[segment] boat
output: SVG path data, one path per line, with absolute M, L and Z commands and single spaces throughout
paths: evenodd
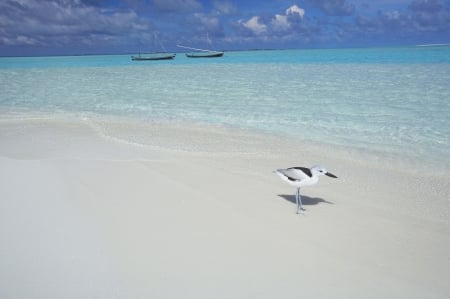
M 225 54 L 224 53 L 223 51 L 217 51 L 201 49 L 183 46 L 181 45 L 177 45 L 177 47 L 185 48 L 188 49 L 193 50 L 196 52 L 191 52 L 184 54 L 189 58 L 210 58 L 221 57 Z
M 168 53 L 165 48 L 162 44 L 158 39 L 158 33 L 154 31 L 153 36 L 153 52 L 141 54 L 141 53 L 135 56 L 131 56 L 131 60 L 134 61 L 142 61 L 161 60 L 171 60 L 175 58 L 176 54 L 172 53 Z
M 223 51 L 216 51 L 204 49 L 195 48 L 179 45 L 176 46 L 182 48 L 183 48 L 195 51 L 196 52 L 191 52 L 184 54 L 189 58 L 212 58 L 221 57 L 225 54 L 224 53 Z M 209 45 L 211 46 L 211 42 L 209 38 L 209 36 L 207 33 L 206 38 L 206 39 Z
M 170 60 L 175 58 L 176 54 L 170 53 L 150 53 L 142 55 L 140 53 L 136 56 L 131 56 L 131 59 L 134 61 L 138 61 L 157 60 Z
M 194 52 L 186 53 L 185 55 L 190 58 L 207 58 L 222 57 L 224 54 L 224 52 L 220 51 L 207 51 L 203 52 Z

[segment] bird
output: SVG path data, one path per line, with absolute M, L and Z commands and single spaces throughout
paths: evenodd
M 319 176 L 324 175 L 334 178 L 337 178 L 337 176 L 327 171 L 324 167 L 316 165 L 309 168 L 305 167 L 293 167 L 282 169 L 278 169 L 274 171 L 281 179 L 290 185 L 297 188 L 296 194 L 297 214 L 304 211 L 300 194 L 300 188 L 305 186 L 309 186 L 317 184 L 319 180 Z

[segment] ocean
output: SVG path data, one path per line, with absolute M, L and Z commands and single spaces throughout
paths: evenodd
M 401 161 L 405 167 L 410 164 L 421 165 L 423 169 L 447 173 L 450 168 L 450 46 L 427 47 L 241 51 L 225 53 L 223 58 L 189 59 L 179 52 L 174 61 L 131 61 L 130 55 L 39 57 L 0 57 L 0 116 L 5 119 L 39 116 L 68 115 L 81 118 L 110 117 L 122 117 L 147 122 L 191 123 L 241 129 L 284 137 L 320 146 L 366 154 L 391 161 Z

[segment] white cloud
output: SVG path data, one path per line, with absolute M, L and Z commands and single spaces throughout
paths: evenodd
M 291 28 L 292 26 L 291 22 L 293 17 L 301 18 L 305 15 L 305 11 L 301 8 L 296 5 L 294 5 L 285 10 L 285 15 L 276 14 L 272 20 L 271 24 L 274 31 L 285 31 Z
M 296 5 L 294 5 L 290 7 L 286 10 L 286 15 L 298 14 L 302 19 L 305 13 L 305 10 L 301 8 Z
M 283 31 L 289 29 L 291 25 L 290 24 L 286 15 L 282 15 L 276 14 L 272 20 L 271 24 L 272 24 L 273 29 L 276 31 Z
M 259 18 L 258 16 L 254 16 L 246 22 L 243 23 L 243 26 L 250 30 L 254 33 L 258 35 L 266 32 L 267 31 L 267 27 L 266 25 L 259 22 Z

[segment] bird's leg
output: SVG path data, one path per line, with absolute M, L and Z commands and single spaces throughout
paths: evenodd
M 298 188 L 298 198 L 300 205 L 300 209 L 302 212 L 302 214 L 304 210 L 305 211 L 304 207 L 303 209 L 302 201 L 300 193 L 300 188 Z
M 299 211 L 299 188 L 297 188 L 296 196 L 296 200 L 297 210 L 296 212 L 298 215 Z

